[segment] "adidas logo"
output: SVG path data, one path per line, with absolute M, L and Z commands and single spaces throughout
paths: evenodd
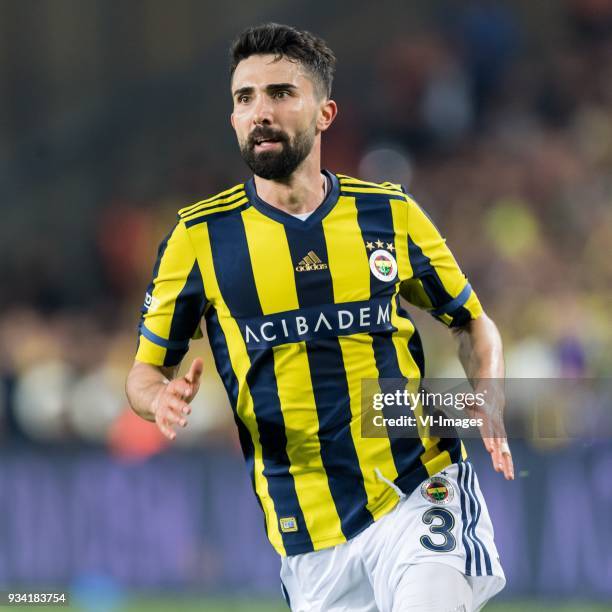
M 310 271 L 315 271 L 328 269 L 328 265 L 322 262 L 322 260 L 311 250 L 298 264 L 295 269 L 299 272 Z

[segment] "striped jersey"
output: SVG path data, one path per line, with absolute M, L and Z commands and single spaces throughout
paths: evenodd
M 185 355 L 191 338 L 201 337 L 201 321 L 205 323 L 217 369 L 228 394 L 253 487 L 264 514 L 267 534 L 273 546 L 283 556 L 331 547 L 350 539 L 396 506 L 398 488 L 409 494 L 420 482 L 462 458 L 462 445 L 458 439 L 361 437 L 361 380 L 384 378 L 417 381 L 425 374 L 420 338 L 399 297 L 425 309 L 448 326 L 460 326 L 481 315 L 481 305 L 434 224 L 399 184 L 368 182 L 324 171 L 333 186 L 324 201 L 304 222 L 260 200 L 253 179 L 179 211 L 177 224 L 161 245 L 142 311 L 136 360 L 160 366 L 176 366 Z

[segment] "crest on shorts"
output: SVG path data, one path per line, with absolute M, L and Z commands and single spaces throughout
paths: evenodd
M 454 491 L 452 485 L 449 480 L 441 476 L 435 476 L 425 480 L 421 486 L 421 494 L 424 499 L 434 504 L 441 505 L 445 505 L 451 502 L 454 496 Z

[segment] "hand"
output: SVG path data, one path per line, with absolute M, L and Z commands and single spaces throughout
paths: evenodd
M 514 480 L 514 467 L 511 452 L 506 438 L 489 438 L 483 437 L 483 442 L 487 450 L 491 455 L 494 468 L 496 472 L 503 472 L 504 476 L 507 480 Z
M 187 416 L 192 412 L 189 404 L 198 392 L 200 384 L 200 380 L 203 370 L 203 362 L 202 358 L 196 358 L 192 363 L 188 372 L 185 376 L 173 380 L 162 386 L 154 398 L 152 406 L 155 417 L 155 421 L 160 431 L 170 440 L 174 440 L 176 437 L 175 426 L 183 427 L 187 427 Z
M 470 412 L 477 418 L 483 419 L 480 430 L 485 448 L 490 454 L 495 472 L 502 472 L 506 480 L 514 480 L 514 467 L 503 420 L 503 410 L 505 402 L 503 388 L 491 381 L 482 380 L 483 386 L 479 385 L 478 391 L 486 395 L 487 401 L 481 406 L 474 404 L 470 407 Z

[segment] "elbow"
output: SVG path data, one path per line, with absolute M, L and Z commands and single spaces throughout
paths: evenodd
M 454 337 L 459 341 L 465 338 L 470 338 L 473 342 L 484 341 L 488 344 L 495 346 L 500 350 L 502 349 L 502 343 L 501 336 L 497 327 L 493 320 L 483 311 L 476 319 L 472 319 L 465 324 L 451 329 Z

